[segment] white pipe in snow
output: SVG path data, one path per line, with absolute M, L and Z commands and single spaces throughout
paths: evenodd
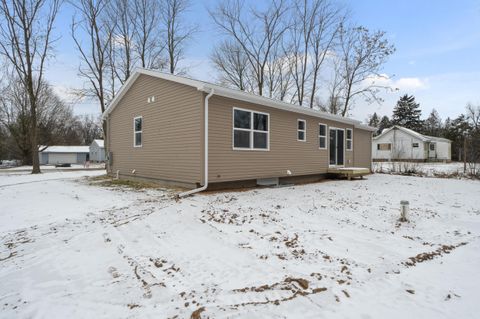
M 205 98 L 204 107 L 204 183 L 202 187 L 194 189 L 178 194 L 179 197 L 184 197 L 203 191 L 207 189 L 208 185 L 208 131 L 209 133 L 208 126 L 208 114 L 209 107 L 208 103 L 209 99 L 214 93 L 214 89 L 213 88 Z

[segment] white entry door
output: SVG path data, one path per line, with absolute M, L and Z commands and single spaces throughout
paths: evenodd
M 329 128 L 329 166 L 344 166 L 345 150 L 345 135 L 344 129 L 333 128 Z
M 436 158 L 436 143 L 429 143 L 429 158 Z

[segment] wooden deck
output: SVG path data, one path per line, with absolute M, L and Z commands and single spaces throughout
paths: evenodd
M 349 180 L 350 180 L 355 177 L 358 177 L 363 178 L 364 174 L 365 175 L 371 174 L 370 169 L 366 168 L 354 167 L 330 167 L 332 168 L 328 168 L 328 174 L 332 174 L 341 177 L 345 177 Z

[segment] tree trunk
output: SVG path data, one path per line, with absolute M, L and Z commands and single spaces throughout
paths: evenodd
M 38 143 L 37 130 L 37 126 L 36 109 L 35 112 L 32 112 L 31 131 L 31 136 L 32 144 L 31 142 L 32 152 L 32 174 L 37 174 L 41 173 L 40 168 L 38 149 Z

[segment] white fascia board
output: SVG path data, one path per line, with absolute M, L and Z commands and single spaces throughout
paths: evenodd
M 361 123 L 357 120 L 351 119 L 338 116 L 324 112 L 309 109 L 308 107 L 297 106 L 284 102 L 278 101 L 265 97 L 259 96 L 236 90 L 230 89 L 215 85 L 205 84 L 204 88 L 208 93 L 211 89 L 215 89 L 215 95 L 221 96 L 270 107 L 294 113 L 307 115 L 320 118 L 353 125 L 358 125 Z
M 355 128 L 356 128 L 369 131 L 372 132 L 377 131 L 377 128 L 362 124 L 355 124 Z

